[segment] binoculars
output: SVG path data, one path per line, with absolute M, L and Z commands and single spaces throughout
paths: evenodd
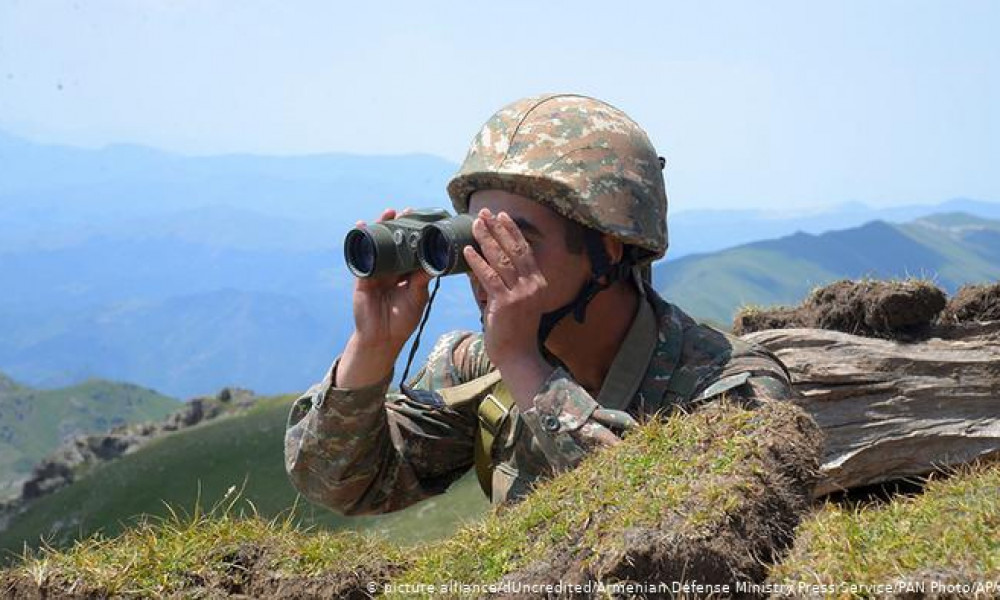
M 472 245 L 479 252 L 479 247 L 473 238 L 472 229 L 473 217 L 466 214 L 451 216 L 445 209 L 423 209 L 410 212 L 395 219 L 373 224 L 363 228 L 354 228 L 347 233 L 344 243 L 345 260 L 351 273 L 359 278 L 363 278 L 405 274 L 421 268 L 434 277 L 468 272 L 470 269 L 461 252 L 465 245 Z

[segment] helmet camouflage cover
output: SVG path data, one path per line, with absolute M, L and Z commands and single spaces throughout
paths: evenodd
M 507 105 L 490 118 L 473 141 L 461 168 L 447 186 L 455 210 L 467 213 L 471 194 L 477 190 L 500 189 L 542 202 L 563 216 L 641 249 L 640 263 L 662 257 L 668 245 L 666 223 L 667 202 L 660 160 L 644 131 L 622 111 L 596 99 L 577 95 L 548 95 L 526 98 Z

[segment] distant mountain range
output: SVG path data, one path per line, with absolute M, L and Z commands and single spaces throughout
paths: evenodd
M 457 165 L 431 156 L 366 157 L 334 154 L 296 157 L 227 156 L 183 157 L 136 146 L 116 146 L 96 150 L 36 144 L 0 133 L 0 369 L 34 387 L 61 387 L 97 377 L 134 381 L 176 397 L 210 394 L 227 385 L 245 386 L 265 395 L 301 389 L 321 378 L 352 329 L 351 298 L 352 279 L 342 264 L 342 238 L 357 219 L 372 219 L 385 207 L 448 206 L 444 187 Z M 803 231 L 815 236 L 840 227 L 857 227 L 874 219 L 909 220 L 940 211 L 930 205 L 877 210 L 853 203 L 810 215 L 789 216 L 761 211 L 685 211 L 682 198 L 671 205 L 671 245 L 667 260 L 657 265 L 658 283 L 703 316 L 726 323 L 733 307 L 744 301 L 784 300 L 822 280 L 853 268 L 827 265 L 819 272 L 771 247 L 746 269 L 714 271 L 707 284 L 696 267 L 711 252 Z M 480 327 L 465 278 L 445 278 L 416 359 L 422 361 L 437 335 L 451 329 Z M 940 207 L 1000 219 L 1000 204 L 955 199 Z M 954 265 L 959 280 L 964 262 Z M 776 288 L 768 278 L 785 282 Z
M 132 384 L 93 380 L 62 389 L 38 390 L 17 383 L 0 372 L 0 499 L 13 492 L 12 486 L 29 473 L 34 465 L 61 442 L 79 434 L 104 432 L 118 425 L 161 419 L 179 407 L 176 400 Z
M 1000 202 L 986 202 L 964 198 L 957 198 L 931 205 L 908 205 L 879 208 L 871 207 L 859 202 L 851 202 L 833 206 L 823 210 L 803 211 L 746 210 L 682 210 L 671 214 L 669 221 L 670 247 L 667 255 L 668 259 L 678 259 L 688 255 L 712 252 L 756 241 L 778 238 L 797 233 L 819 234 L 830 231 L 853 228 L 876 220 L 892 223 L 901 223 L 940 213 L 960 212 L 991 219 L 1000 219 Z
M 1000 280 L 1000 220 L 985 219 L 962 213 L 932 215 L 902 225 L 874 221 L 859 227 L 816 235 L 800 233 L 774 240 L 756 242 L 713 253 L 687 256 L 658 264 L 654 272 L 655 285 L 667 298 L 699 317 L 729 327 L 736 309 L 743 305 L 797 304 L 814 288 L 841 278 L 897 278 L 916 277 L 929 279 L 947 291 L 954 292 L 961 284 Z
M 186 157 L 138 146 L 116 145 L 96 150 L 34 143 L 0 132 L 0 251 L 68 247 L 94 237 L 112 240 L 173 240 L 239 249 L 338 250 L 345 229 L 359 219 L 372 219 L 385 207 L 450 206 L 444 187 L 459 165 L 429 155 L 373 156 L 330 154 L 284 157 L 237 155 Z M 988 218 L 1000 218 L 1000 203 L 958 198 L 935 205 L 904 205 L 878 209 L 854 201 L 812 211 L 691 209 L 682 198 L 672 198 L 670 209 L 670 256 L 676 258 L 800 232 L 815 233 L 858 226 L 873 220 L 902 222 L 941 212 L 964 212 Z
M 445 200 L 444 186 L 455 167 L 446 160 L 424 155 L 369 157 L 338 154 L 291 157 L 262 157 L 242 155 L 183 157 L 136 146 L 113 146 L 97 150 L 35 144 L 0 133 L 0 250 L 66 246 L 89 236 L 157 237 L 165 233 L 183 236 L 205 235 L 200 241 L 212 244 L 223 240 L 260 238 L 252 247 L 268 242 L 283 247 L 336 247 L 343 230 L 362 215 L 376 216 L 388 201 L 408 206 L 439 205 Z M 215 228 L 226 233 L 213 240 Z

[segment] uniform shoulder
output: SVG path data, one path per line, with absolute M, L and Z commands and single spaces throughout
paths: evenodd
M 747 357 L 763 357 L 769 362 L 781 365 L 774 355 L 760 345 L 749 342 L 727 332 L 722 331 L 711 325 L 696 320 L 679 307 L 657 297 L 659 303 L 658 312 L 674 324 L 674 328 L 682 337 L 681 357 L 684 364 L 712 364 L 719 365 L 741 360 Z
M 708 364 L 726 360 L 732 353 L 734 345 L 732 337 L 716 329 L 698 322 L 678 306 L 669 302 L 654 292 L 649 296 L 659 323 L 661 338 L 676 338 L 672 341 L 678 346 L 679 366 Z
M 662 305 L 659 309 L 673 324 L 674 334 L 681 337 L 678 366 L 689 382 L 688 391 L 697 395 L 720 385 L 724 387 L 738 385 L 751 377 L 768 377 L 788 382 L 790 378 L 786 368 L 776 356 L 765 348 L 697 321 L 677 306 L 660 299 Z
M 458 373 L 462 381 L 469 381 L 485 375 L 494 369 L 486 352 L 484 340 L 482 332 L 476 332 L 467 334 L 454 348 L 452 356 Z
M 691 341 L 692 353 L 698 355 L 707 362 L 711 362 L 719 368 L 721 377 L 734 375 L 743 372 L 754 374 L 771 374 L 788 378 L 787 369 L 772 352 L 758 344 L 744 340 L 730 333 L 721 331 L 707 324 L 697 323 L 685 334 Z
M 455 386 L 476 378 L 489 372 L 492 368 L 486 353 L 481 332 L 464 331 L 460 330 L 446 333 L 439 338 L 428 355 L 426 363 L 414 379 L 410 387 L 418 387 L 422 389 L 438 389 Z

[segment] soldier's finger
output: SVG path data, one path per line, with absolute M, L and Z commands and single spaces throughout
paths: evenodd
M 465 246 L 463 249 L 463 254 L 471 270 L 489 297 L 494 297 L 498 295 L 510 291 L 500 276 L 472 246 Z
M 473 234 L 480 247 L 483 257 L 494 271 L 500 276 L 506 287 L 510 288 L 515 284 L 518 278 L 518 274 L 512 260 L 502 249 L 494 234 L 494 227 L 488 224 L 494 219 L 487 209 L 483 209 L 479 214 L 478 218 L 473 222 Z
M 380 222 L 391 220 L 396 218 L 397 214 L 395 209 L 385 209 L 382 213 L 378 220 Z
M 516 269 L 521 276 L 529 275 L 538 270 L 531 248 L 520 229 L 507 212 L 500 212 L 495 221 L 496 225 L 493 229 L 494 236 L 507 256 L 509 256 Z
M 598 408 L 592 413 L 591 418 L 602 425 L 617 432 L 623 432 L 638 427 L 638 423 L 629 413 L 618 410 L 602 408 Z
M 579 430 L 580 435 L 590 443 L 599 446 L 610 447 L 619 444 L 622 440 L 611 430 L 602 426 L 593 420 L 588 420 Z
M 426 287 L 432 278 L 432 276 L 422 269 L 418 269 L 410 273 L 406 278 L 407 286 L 415 286 Z

